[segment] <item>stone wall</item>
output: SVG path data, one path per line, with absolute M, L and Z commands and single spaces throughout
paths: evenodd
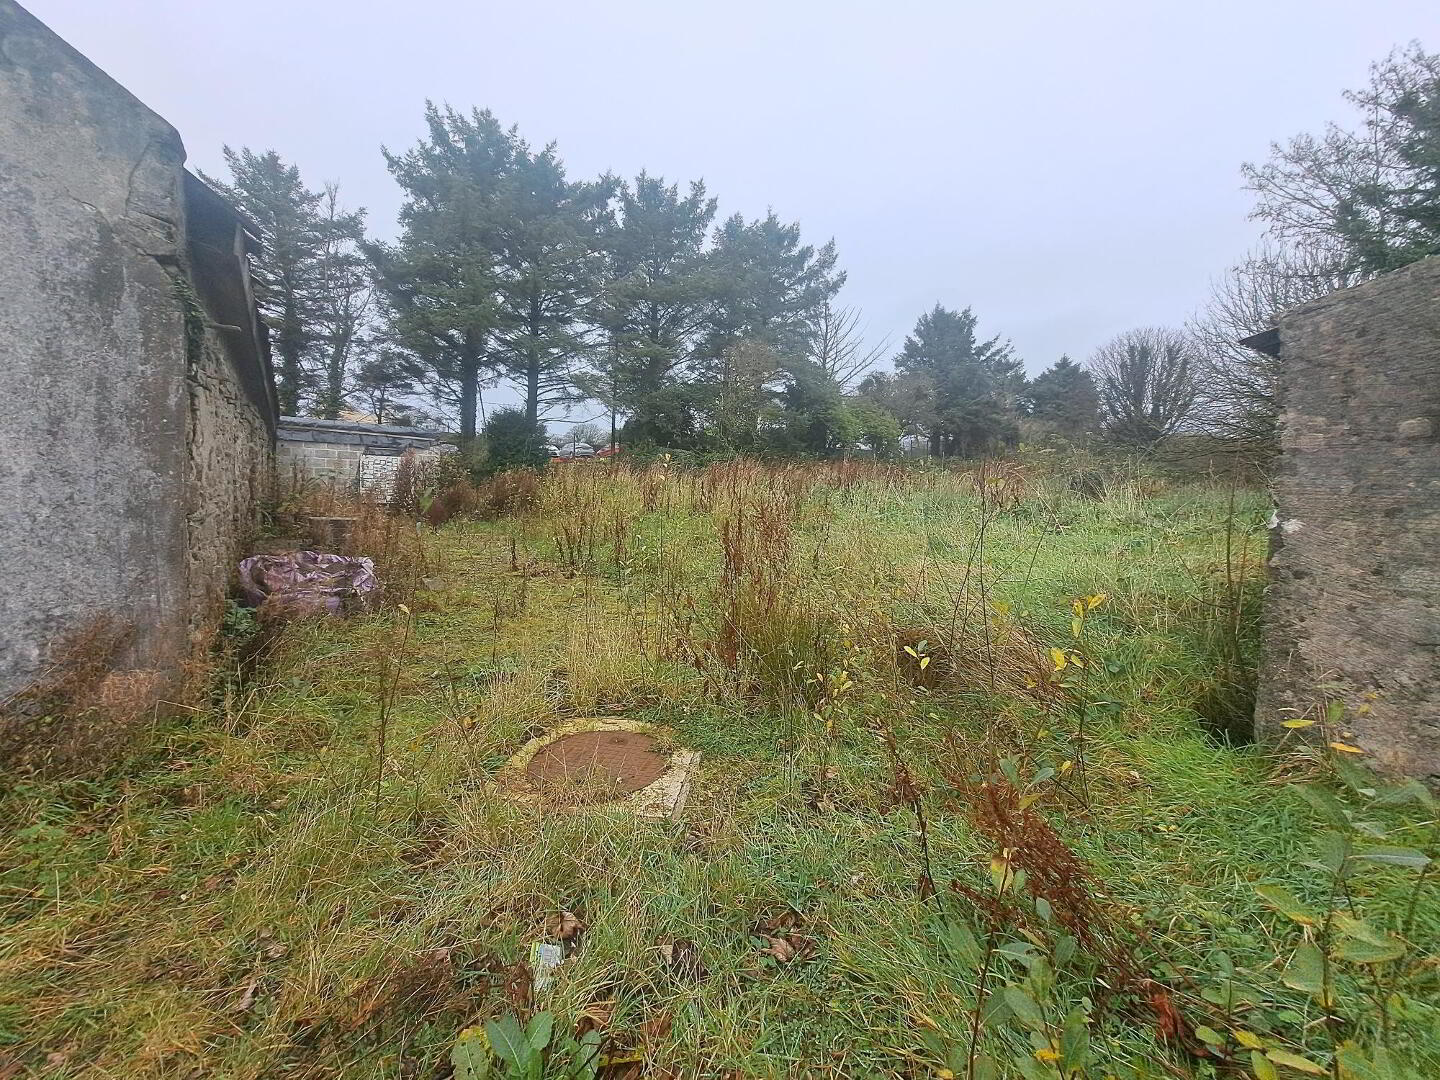
M 98 618 L 108 617 L 134 629 L 126 666 L 179 676 L 218 615 L 216 604 L 270 471 L 272 404 L 261 336 L 250 312 L 240 311 L 248 294 L 234 213 L 183 169 L 185 150 L 175 130 L 12 1 L 0 0 L 0 337 L 0 398 L 6 405 L 0 432 L 0 556 L 6 569 L 6 588 L 0 591 L 0 698 L 41 673 L 54 645 Z
M 1346 707 L 1341 726 L 1327 735 L 1358 746 L 1381 768 L 1426 777 L 1440 777 L 1440 258 L 1432 258 L 1289 312 L 1277 326 L 1282 374 L 1282 460 L 1275 491 L 1278 509 L 1273 541 L 1257 728 L 1262 735 L 1280 736 L 1286 719 L 1318 715 L 1322 699 L 1341 699 Z

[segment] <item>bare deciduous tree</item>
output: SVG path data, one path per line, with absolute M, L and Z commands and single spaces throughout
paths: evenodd
M 1150 446 L 1181 429 L 1192 416 L 1198 395 L 1198 365 L 1193 344 L 1183 332 L 1167 328 L 1143 328 L 1125 332 L 1099 348 L 1086 364 L 1094 376 L 1099 399 L 1102 423 L 1108 435 L 1118 442 L 1135 446 Z
M 1272 143 L 1269 161 L 1242 167 L 1248 186 L 1258 197 L 1252 216 L 1268 223 L 1271 233 L 1281 241 L 1344 250 L 1347 266 L 1376 274 L 1440 251 L 1440 188 L 1435 179 L 1435 159 L 1440 150 L 1440 55 L 1426 53 L 1417 42 L 1372 66 L 1369 87 L 1344 94 L 1360 114 L 1360 127 L 1355 132 L 1330 123 L 1319 137 L 1303 133 L 1284 144 Z
M 1198 349 L 1202 375 L 1196 414 L 1206 427 L 1218 434 L 1242 440 L 1263 457 L 1276 451 L 1279 408 L 1276 398 L 1277 359 L 1240 344 L 1243 339 L 1273 327 L 1281 312 L 1363 280 L 1361 272 L 1345 269 L 1345 254 L 1332 246 L 1296 248 L 1265 245 L 1212 284 L 1210 301 L 1186 326 Z
M 875 365 L 888 351 L 888 338 L 873 346 L 867 348 L 864 343 L 860 312 L 854 308 L 838 308 L 827 301 L 819 313 L 810 357 L 822 375 L 843 391 Z

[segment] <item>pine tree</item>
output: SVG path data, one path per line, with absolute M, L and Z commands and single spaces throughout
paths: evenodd
M 618 190 L 618 216 L 606 231 L 606 283 L 595 314 L 606 340 L 597 352 L 593 369 L 579 381 L 586 393 L 605 404 L 612 414 L 612 435 L 618 413 L 629 414 L 626 432 L 629 441 L 662 446 L 678 446 L 693 439 L 689 394 L 681 377 L 692 357 L 696 336 L 708 308 L 709 282 L 705 272 L 704 244 L 717 205 L 702 182 L 691 182 L 686 196 L 660 178 L 641 173 L 632 184 L 622 183 Z
M 340 209 L 337 186 L 327 184 L 322 201 L 322 219 L 325 237 L 317 265 L 316 344 L 321 351 L 319 388 L 314 404 L 315 412 L 323 418 L 338 419 L 347 402 L 353 361 L 362 344 L 366 329 L 374 310 L 371 267 L 360 246 L 363 242 L 364 210 L 349 212 Z
M 923 382 L 929 393 L 929 408 L 917 419 L 928 435 L 932 455 L 972 457 L 1017 440 L 1017 396 L 1023 384 L 1023 365 L 1008 342 L 1002 342 L 998 335 L 982 342 L 976 336 L 977 319 L 969 307 L 958 313 L 937 304 L 933 310 L 921 316 L 894 363 L 898 373 Z
M 277 400 L 282 414 L 297 415 L 312 377 L 311 352 L 322 332 L 318 322 L 324 289 L 323 254 L 336 235 L 335 230 L 352 227 L 350 220 L 327 220 L 323 210 L 324 194 L 305 188 L 297 166 L 286 164 L 273 149 L 257 155 L 246 146 L 237 151 L 227 146 L 222 151 L 232 179 L 227 183 L 204 175 L 205 181 L 222 193 L 260 230 L 261 250 L 253 259 L 252 273 L 257 303 L 271 333 L 277 360 Z
M 517 142 L 511 166 L 501 185 L 497 296 L 500 305 L 492 357 L 498 370 L 521 387 L 526 418 L 536 424 L 544 404 L 573 397 L 572 371 L 588 344 L 585 316 L 600 287 L 603 263 L 602 228 L 614 186 L 607 178 L 597 182 L 569 182 L 552 145 L 534 154 L 522 143 Z
M 1021 404 L 1026 416 L 1042 424 L 1068 439 L 1077 440 L 1099 429 L 1099 400 L 1094 380 L 1090 373 L 1063 355 L 1055 364 L 1027 384 L 1021 396 Z
M 358 401 L 377 423 L 411 424 L 426 417 L 409 401 L 420 392 L 426 366 L 422 362 L 398 350 L 382 349 L 369 356 L 357 366 L 351 389 Z
M 495 370 L 496 335 L 506 320 L 499 293 L 504 268 L 500 260 L 508 214 L 507 186 L 525 149 L 514 129 L 505 130 L 489 111 L 474 110 L 468 115 L 426 103 L 427 137 L 405 154 L 384 153 L 390 170 L 406 195 L 400 214 L 401 236 L 395 245 L 367 245 L 388 307 L 390 330 L 397 340 L 428 366 L 459 410 L 460 434 L 467 441 L 474 439 L 480 389 Z
M 716 230 L 708 264 L 712 295 L 703 351 L 711 360 L 718 360 L 736 343 L 744 339 L 766 344 L 782 358 L 802 357 L 811 350 L 824 311 L 843 285 L 846 274 L 836 269 L 837 255 L 833 240 L 818 248 L 801 244 L 799 224 L 783 224 L 772 210 L 766 217 L 747 223 L 740 214 L 729 218 Z
M 707 261 L 711 298 L 699 348 L 698 390 L 711 419 L 711 427 L 725 452 L 744 453 L 756 449 L 761 413 L 789 406 L 804 409 L 804 417 L 779 418 L 779 424 L 793 430 L 803 423 L 809 429 L 804 441 L 813 453 L 824 454 L 829 442 L 824 418 L 838 405 L 835 380 L 820 370 L 813 357 L 824 318 L 846 277 L 836 269 L 837 256 L 833 240 L 818 249 L 801 243 L 799 224 L 783 224 L 773 212 L 748 224 L 738 213 L 717 227 Z

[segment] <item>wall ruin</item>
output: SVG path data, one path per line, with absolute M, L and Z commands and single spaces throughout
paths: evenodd
M 1273 739 L 1286 734 L 1285 720 L 1323 717 L 1321 701 L 1343 701 L 1344 715 L 1327 736 L 1359 747 L 1383 770 L 1440 778 L 1440 257 L 1435 257 L 1288 312 L 1257 347 L 1278 348 L 1281 359 L 1282 455 L 1275 490 L 1277 508 L 1256 731 Z

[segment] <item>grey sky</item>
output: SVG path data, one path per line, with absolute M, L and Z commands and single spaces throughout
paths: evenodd
M 1440 48 L 1440 5 L 1433 0 L 1212 0 L 1201 2 L 921 2 L 614 0 L 607 2 L 398 0 L 22 0 L 34 13 L 181 130 L 194 166 L 219 172 L 222 143 L 274 149 L 298 164 L 311 185 L 335 179 L 347 203 L 367 206 L 373 231 L 389 235 L 399 200 L 378 147 L 404 148 L 420 135 L 423 99 L 490 108 L 534 143 L 556 140 L 573 176 L 646 170 L 677 181 L 703 177 L 725 213 L 775 210 L 816 243 L 834 236 L 850 280 L 842 300 L 863 310 L 871 337 L 899 344 L 917 316 L 936 302 L 976 309 L 983 331 L 1009 336 L 1034 373 L 1065 352 L 1081 359 L 1110 335 L 1136 325 L 1179 323 L 1203 300 L 1209 279 L 1238 258 L 1258 235 L 1238 173 L 1240 162 L 1265 156 L 1268 141 L 1349 117 L 1340 91 L 1363 84 L 1368 64 L 1413 37 Z

